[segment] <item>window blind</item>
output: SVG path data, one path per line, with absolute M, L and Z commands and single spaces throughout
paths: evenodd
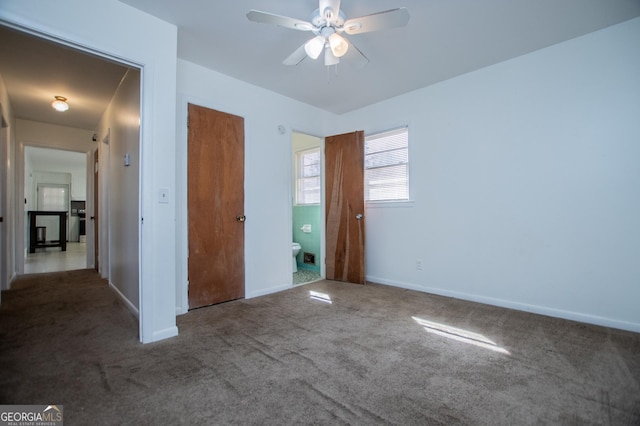
M 365 137 L 365 199 L 369 201 L 409 200 L 409 169 L 408 146 L 408 127 L 397 129 Z

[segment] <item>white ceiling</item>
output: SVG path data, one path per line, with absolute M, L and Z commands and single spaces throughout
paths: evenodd
M 17 118 L 89 130 L 94 130 L 112 98 L 127 68 L 69 48 L 0 26 L 0 74 L 5 83 L 14 113 Z M 86 174 L 86 154 L 50 149 L 27 147 L 24 155 L 34 171 L 62 171 Z M 50 106 L 56 95 L 67 96 L 70 109 L 63 113 L 57 112 Z
M 200 0 L 120 0 L 128 4 L 176 25 L 178 29 L 178 54 L 181 58 L 326 110 L 339 114 L 503 61 L 640 16 L 640 0 L 343 0 L 341 8 L 348 19 L 399 7 L 407 7 L 411 16 L 408 27 L 350 36 L 349 40 L 369 58 L 370 62 L 364 69 L 357 69 L 349 62 L 349 53 L 344 57 L 335 74 L 333 69 L 328 71 L 321 61 L 305 60 L 295 68 L 283 66 L 281 61 L 311 37 L 309 33 L 249 21 L 245 15 L 251 8 L 308 21 L 312 11 L 318 7 L 318 0 L 244 0 L 222 1 Z
M 0 26 L 0 73 L 6 85 L 14 115 L 18 118 L 90 130 L 94 130 L 128 68 L 100 58 Z M 70 108 L 67 112 L 61 113 L 52 109 L 51 103 L 56 95 L 67 97 Z
M 36 171 L 53 172 L 68 172 L 79 173 L 86 177 L 86 153 L 81 153 L 61 150 L 33 147 L 27 146 L 25 149 L 25 156 L 29 162 L 32 170 Z
M 349 36 L 350 41 L 369 58 L 370 63 L 362 69 L 356 69 L 346 54 L 337 70 L 328 70 L 321 62 L 307 59 L 295 67 L 285 67 L 281 61 L 309 38 L 309 33 L 249 21 L 245 15 L 251 8 L 307 20 L 318 4 L 318 0 L 245 0 L 223 1 L 199 0 L 120 0 L 178 26 L 178 57 L 323 109 L 337 113 L 342 113 L 496 63 L 630 19 L 640 16 L 640 0 L 343 0 L 341 8 L 348 19 L 398 7 L 407 7 L 411 16 L 407 27 Z M 86 129 L 94 129 L 112 97 L 127 67 L 0 26 L 0 73 L 7 87 L 15 115 L 20 118 Z M 65 113 L 57 113 L 49 106 L 55 95 L 67 96 L 71 109 Z

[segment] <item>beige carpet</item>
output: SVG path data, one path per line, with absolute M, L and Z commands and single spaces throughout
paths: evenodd
M 0 314 L 0 404 L 63 404 L 66 424 L 191 424 L 299 424 L 498 425 L 557 424 L 640 425 L 640 338 L 638 334 L 503 309 L 379 285 L 361 286 L 322 281 L 276 294 L 199 309 L 178 318 L 179 337 L 147 346 L 137 342 L 137 322 L 96 274 L 87 270 L 22 277 L 14 290 L 3 293 Z

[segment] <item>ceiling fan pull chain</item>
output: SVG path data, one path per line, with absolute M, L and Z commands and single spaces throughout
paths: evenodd
M 331 71 L 333 68 L 334 72 L 334 75 L 337 76 L 339 75 L 338 70 L 338 64 L 336 64 L 332 66 L 325 66 L 327 75 L 327 84 L 330 84 L 331 76 L 332 75 Z

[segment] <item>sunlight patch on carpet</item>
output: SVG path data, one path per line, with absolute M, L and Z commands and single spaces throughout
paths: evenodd
M 416 317 L 412 317 L 412 319 L 422 326 L 427 332 L 448 338 L 465 343 L 471 344 L 478 347 L 491 350 L 502 354 L 511 355 L 509 351 L 499 346 L 494 342 L 483 335 L 466 330 L 426 320 Z
M 310 295 L 310 298 L 314 300 L 318 300 L 325 303 L 332 304 L 332 302 L 331 297 L 327 294 L 314 291 L 309 291 Z

